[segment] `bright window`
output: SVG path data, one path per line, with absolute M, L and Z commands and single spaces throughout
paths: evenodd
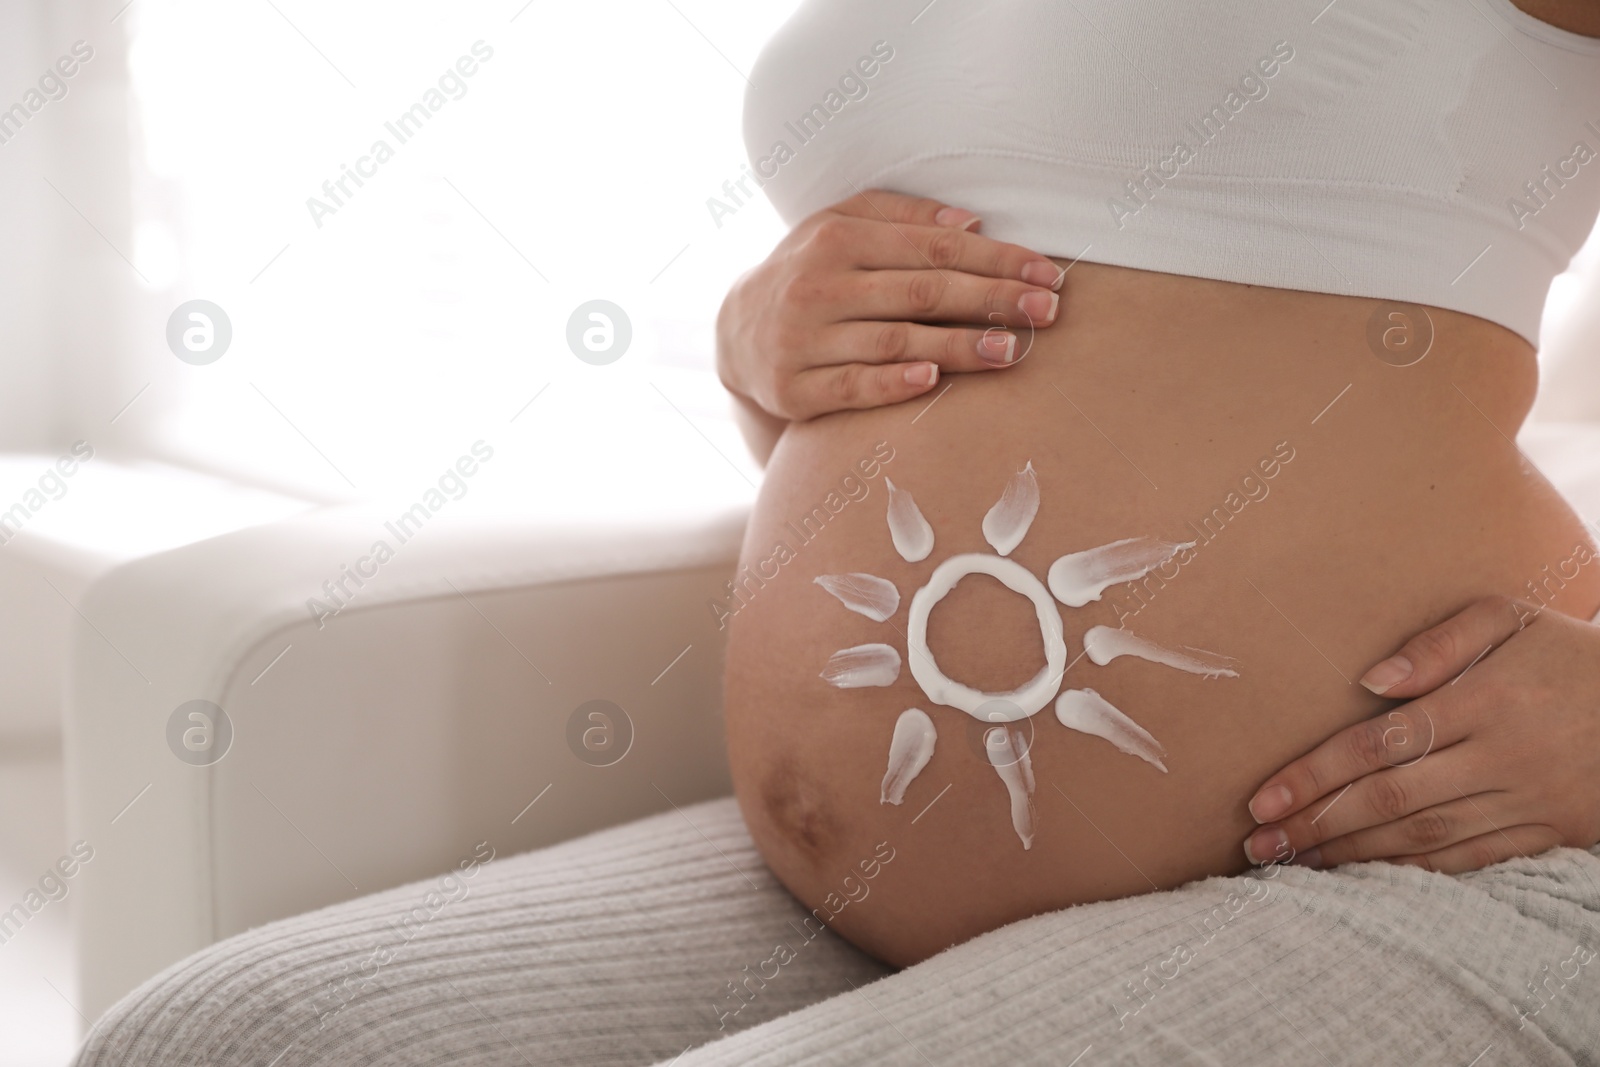
M 739 126 L 746 74 L 764 42 L 795 5 L 705 0 L 623 0 L 619 3 L 317 4 L 296 0 L 219 4 L 205 0 L 138 0 L 128 10 L 136 153 L 134 263 L 148 280 L 140 330 L 150 395 L 128 413 L 149 452 L 331 497 L 405 495 L 481 438 L 518 464 L 517 492 L 572 506 L 651 496 L 678 503 L 747 499 L 758 476 L 735 433 L 711 368 L 712 320 L 729 283 L 768 252 L 783 228 L 764 200 L 716 223 L 705 204 L 745 161 Z M 191 367 L 166 352 L 166 316 L 194 297 L 216 302 L 232 320 L 232 346 L 216 363 Z M 632 325 L 632 345 L 614 364 L 588 365 L 568 349 L 568 319 L 579 305 L 600 298 L 623 308 Z

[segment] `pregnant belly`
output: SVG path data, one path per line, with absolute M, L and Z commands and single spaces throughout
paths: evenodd
M 1600 604 L 1600 574 L 1580 521 L 1510 443 L 1535 389 L 1532 350 L 1508 331 L 1468 316 L 1359 299 L 1264 289 L 1080 263 L 1071 270 L 1061 318 L 1013 369 L 958 378 L 917 404 L 832 416 L 789 428 L 773 457 L 748 532 L 737 583 L 719 610 L 729 630 L 726 713 L 735 788 L 757 846 L 776 874 L 823 921 L 866 950 L 901 965 L 1026 915 L 1243 869 L 1248 797 L 1267 775 L 1339 729 L 1390 706 L 1353 681 L 1408 637 L 1486 593 L 1509 593 L 1587 618 Z M 1061 557 L 1128 539 L 1152 570 L 1101 589 L 1092 568 L 1052 567 Z M 1035 480 L 1039 507 L 1024 532 L 991 507 Z M 932 550 L 893 537 L 885 515 L 914 500 Z M 816 579 L 855 573 L 883 580 L 845 588 Z M 864 665 L 841 671 L 835 653 L 864 646 Z M 1008 526 L 1024 534 L 1002 559 L 995 546 Z

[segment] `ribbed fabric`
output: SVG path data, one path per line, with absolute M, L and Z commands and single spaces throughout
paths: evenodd
M 708 205 L 718 222 L 760 186 L 788 224 L 874 186 L 938 199 L 980 214 L 985 235 L 1060 257 L 1247 284 L 1404 301 L 1458 310 L 1500 323 L 1536 345 L 1547 288 L 1585 240 L 1600 212 L 1600 42 L 1541 23 L 1505 0 L 1346 0 L 1241 4 L 1235 0 L 931 3 L 925 0 L 805 0 L 751 69 L 743 125 L 751 172 Z
M 1167 892 L 1067 909 L 1010 925 L 895 974 L 824 931 L 807 941 L 803 910 L 763 868 L 730 798 L 658 816 L 541 851 L 494 860 L 467 881 L 470 893 L 442 909 L 353 997 L 329 997 L 328 986 L 360 972 L 376 947 L 396 943 L 394 925 L 439 885 L 422 882 L 256 929 L 211 947 L 155 977 L 107 1013 L 87 1038 L 76 1067 L 327 1067 L 617 1065 L 847 1065 L 1140 1064 L 1578 1065 L 1600 1063 L 1600 958 L 1580 964 L 1579 946 L 1600 951 L 1600 856 L 1565 849 L 1454 878 L 1379 863 L 1208 880 Z M 726 985 L 764 967 L 779 942 L 794 950 L 775 976 L 736 1001 Z M 723 1037 L 718 1016 L 742 1003 Z M 1529 983 L 1549 982 L 1537 999 Z
M 495 859 L 460 881 L 467 891 L 424 922 L 412 922 L 409 942 L 395 927 L 442 887 L 434 878 L 254 929 L 205 949 L 145 983 L 108 1012 L 87 1036 L 77 1067 L 392 1067 L 442 1064 L 502 1067 L 556 1064 L 638 1066 L 713 1040 L 726 1011 L 728 1030 L 747 1028 L 877 978 L 889 970 L 818 926 L 763 866 L 731 798 L 685 808 L 532 853 Z M 772 981 L 751 980 L 737 1000 L 727 986 L 761 970 L 781 941 L 795 952 Z M 387 964 L 373 967 L 374 950 L 401 945 Z
M 687 1054 L 675 1067 L 820 1067 L 1032 1064 L 1245 1067 L 1280 1065 L 1536 1067 L 1600 1064 L 1600 943 L 1600 856 L 1564 848 L 1455 878 L 1382 863 L 1351 865 L 1326 872 L 1284 867 L 1273 877 L 1214 878 L 1167 892 L 1077 907 L 1012 924 L 877 982 Z M 1551 982 L 1537 1000 L 1528 983 Z

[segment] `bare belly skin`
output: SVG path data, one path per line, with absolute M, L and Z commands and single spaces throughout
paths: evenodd
M 1430 308 L 1432 340 L 1419 363 L 1375 355 L 1368 324 L 1385 302 L 1253 287 L 1080 263 L 1068 273 L 1061 317 L 1011 370 L 953 377 L 934 399 L 792 425 L 774 453 L 745 542 L 737 599 L 729 598 L 726 715 L 735 789 L 758 848 L 783 883 L 841 935 L 880 958 L 902 966 L 1011 921 L 1078 903 L 1136 894 L 1244 868 L 1249 796 L 1269 774 L 1343 727 L 1391 706 L 1354 681 L 1407 638 L 1487 593 L 1543 598 L 1553 609 L 1588 618 L 1600 605 L 1600 563 L 1551 579 L 1589 540 L 1579 519 L 1511 445 L 1537 386 L 1530 346 L 1501 327 L 1461 314 Z M 1190 645 L 1237 658 L 1240 677 L 1208 679 L 1126 656 L 1103 666 L 1077 657 L 1061 687 L 1096 689 L 1165 746 L 1168 773 L 1056 721 L 1052 703 L 1031 717 L 1036 838 L 1026 850 L 1013 830 L 1007 789 L 982 752 L 983 726 L 964 712 L 931 702 L 905 668 L 891 687 L 836 689 L 818 676 L 832 651 L 869 642 L 890 643 L 905 657 L 908 603 L 938 563 L 956 552 L 991 552 L 980 525 L 1012 474 L 1030 460 L 1038 474 L 1042 506 L 1013 558 L 1042 580 L 1057 557 L 1132 536 L 1198 542 L 1189 562 L 1079 608 L 1059 606 L 1070 661 L 1091 625 L 1121 626 L 1168 647 Z M 931 614 L 928 644 L 946 675 L 988 692 L 1019 687 L 1046 662 L 1033 604 L 984 575 L 965 578 Z M 925 709 L 939 731 L 935 752 L 898 807 L 879 802 L 893 724 L 908 707 Z M 847 610 L 812 579 L 863 571 L 894 582 L 900 609 L 882 624 Z M 936 533 L 932 555 L 908 564 L 890 544 L 885 477 L 912 493 Z

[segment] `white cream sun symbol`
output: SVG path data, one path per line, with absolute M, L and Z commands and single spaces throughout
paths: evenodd
M 984 752 L 1008 791 L 1013 826 L 1025 849 L 1031 848 L 1034 832 L 1033 795 L 1035 784 L 1027 734 L 1016 725 L 1054 701 L 1056 719 L 1065 727 L 1095 736 L 1165 772 L 1163 747 L 1150 733 L 1091 688 L 1058 691 L 1068 664 L 1062 617 L 1055 601 L 1076 608 L 1098 600 L 1109 586 L 1138 579 L 1195 545 L 1136 536 L 1060 557 L 1050 567 L 1045 582 L 1008 556 L 1024 540 L 1041 503 L 1037 476 L 1030 462 L 1010 479 L 997 503 L 985 515 L 981 529 L 995 553 L 959 553 L 940 562 L 910 601 L 907 642 L 912 675 L 930 702 L 963 711 L 980 722 L 995 724 L 983 733 Z M 950 678 L 939 667 L 926 641 L 930 612 L 964 576 L 986 574 L 1033 602 L 1043 642 L 1046 663 L 1031 680 L 1011 692 L 984 692 Z M 1095 625 L 1083 635 L 1084 654 L 1099 666 L 1126 654 L 1208 678 L 1238 677 L 1231 658 L 1195 648 L 1170 649 L 1121 629 Z M 906 789 L 932 758 L 937 735 L 931 716 L 915 706 L 900 713 L 893 734 L 879 802 L 901 805 Z M 869 643 L 840 650 L 832 655 L 820 677 L 839 688 L 883 687 L 896 683 L 902 658 L 891 644 Z M 900 592 L 892 582 L 869 573 L 818 576 L 814 581 L 852 611 L 883 623 L 899 610 Z M 911 495 L 887 479 L 889 533 L 897 551 L 908 562 L 921 562 L 933 552 L 934 532 Z

